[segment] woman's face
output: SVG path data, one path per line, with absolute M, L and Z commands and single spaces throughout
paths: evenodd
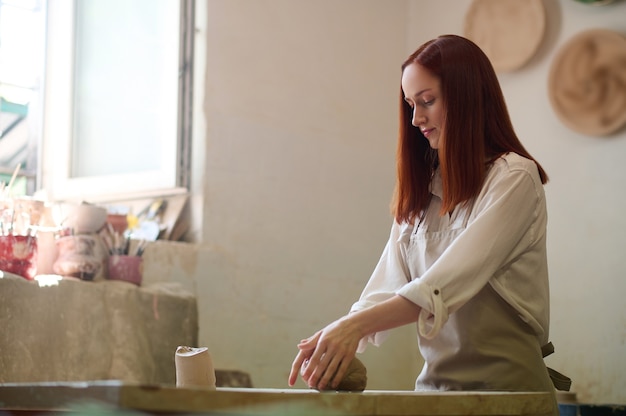
M 412 109 L 413 113 L 412 118 L 412 125 L 420 129 L 429 142 L 431 148 L 438 149 L 440 144 L 444 119 L 444 106 L 441 93 L 439 78 L 435 76 L 428 70 L 416 63 L 412 63 L 404 69 L 402 76 L 401 84 L 405 100 Z

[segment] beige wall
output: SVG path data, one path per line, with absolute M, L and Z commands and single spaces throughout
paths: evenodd
M 286 387 L 287 374 L 299 340 L 346 312 L 365 284 L 386 241 L 391 221 L 387 207 L 393 186 L 399 66 L 405 57 L 424 41 L 443 33 L 462 33 L 463 19 L 470 0 L 346 0 L 342 1 L 244 0 L 209 0 L 200 7 L 208 18 L 201 33 L 208 41 L 205 76 L 197 74 L 205 84 L 195 100 L 203 105 L 205 119 L 196 119 L 196 127 L 206 139 L 194 148 L 194 204 L 204 213 L 196 219 L 198 239 L 207 246 L 206 269 L 198 278 L 201 344 L 210 348 L 217 367 L 248 370 L 256 387 Z M 626 238 L 624 181 L 626 177 L 626 131 L 603 140 L 574 133 L 559 122 L 549 104 L 546 92 L 547 75 L 554 52 L 573 34 L 590 27 L 606 27 L 626 32 L 626 2 L 595 8 L 569 0 L 546 0 L 549 30 L 536 57 L 523 69 L 500 77 L 515 126 L 526 146 L 544 165 L 552 179 L 546 189 L 549 201 L 549 244 L 553 302 L 552 337 L 558 352 L 546 362 L 572 377 L 580 400 L 599 403 L 626 403 L 626 309 L 624 305 L 626 258 L 622 253 Z M 364 356 L 373 389 L 411 389 L 420 365 L 412 326 L 397 330 L 392 338 L 380 348 L 371 347 Z

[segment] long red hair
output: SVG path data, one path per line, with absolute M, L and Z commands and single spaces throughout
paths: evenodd
M 490 61 L 478 46 L 466 38 L 454 35 L 443 35 L 422 45 L 402 64 L 402 71 L 410 64 L 418 64 L 427 69 L 440 79 L 442 98 L 445 108 L 445 119 L 438 150 L 433 150 L 419 129 L 412 125 L 412 110 L 405 100 L 400 89 L 399 133 L 397 152 L 397 179 L 392 208 L 392 213 L 398 222 L 412 222 L 424 212 L 430 200 L 430 182 L 435 170 L 440 167 L 443 186 L 443 198 L 441 214 L 451 211 L 456 205 L 468 202 L 479 194 L 489 163 L 505 153 L 513 152 L 532 160 L 536 163 L 542 183 L 547 183 L 548 176 L 539 163 L 527 152 L 514 131 L 499 82 Z

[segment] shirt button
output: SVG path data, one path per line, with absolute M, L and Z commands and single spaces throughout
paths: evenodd
M 434 292 L 435 295 L 439 295 L 439 293 L 440 293 L 438 289 L 435 289 Z

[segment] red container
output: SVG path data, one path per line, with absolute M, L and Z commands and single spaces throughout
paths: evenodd
M 36 237 L 19 235 L 4 235 L 0 237 L 0 270 L 12 273 L 23 277 L 29 280 L 33 280 L 37 271 L 37 241 Z
M 132 283 L 141 287 L 143 270 L 143 258 L 139 256 L 119 255 L 111 255 L 108 259 L 108 279 L 113 280 L 117 280 Z

